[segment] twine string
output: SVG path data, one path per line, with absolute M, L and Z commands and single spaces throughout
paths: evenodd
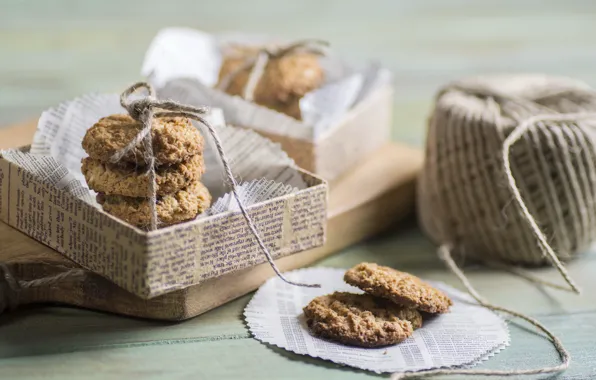
M 265 69 L 269 60 L 269 56 L 264 52 L 259 52 L 256 59 L 249 76 L 247 82 L 243 91 L 243 98 L 249 101 L 253 101 L 257 85 L 260 81 L 265 71 Z
M 249 76 L 242 93 L 242 97 L 249 101 L 253 101 L 255 92 L 258 84 L 263 76 L 268 63 L 271 59 L 276 59 L 302 51 L 318 55 L 325 55 L 325 49 L 329 44 L 325 41 L 313 39 L 306 39 L 289 44 L 285 46 L 275 46 L 263 47 L 258 50 L 257 54 L 248 56 L 242 64 L 222 78 L 217 88 L 223 91 L 227 90 L 235 77 L 245 70 L 250 70 Z
M 147 170 L 150 196 L 149 200 L 150 212 L 150 226 L 151 230 L 157 229 L 158 223 L 157 211 L 156 207 L 157 201 L 157 186 L 156 182 L 155 159 L 153 151 L 152 135 L 150 131 L 153 117 L 153 109 L 147 108 L 141 115 L 139 119 L 143 126 L 143 130 L 148 130 L 149 132 L 145 134 L 144 138 L 142 139 L 145 155 L 145 161 L 147 162 L 149 170 Z
M 503 312 L 522 319 L 534 326 L 546 334 L 559 354 L 561 361 L 560 365 L 530 369 L 512 370 L 468 369 L 450 369 L 450 368 L 426 370 L 414 372 L 400 372 L 391 374 L 391 380 L 400 380 L 421 377 L 427 377 L 439 375 L 465 375 L 488 376 L 503 376 L 507 377 L 525 375 L 533 375 L 551 373 L 556 373 L 564 371 L 569 367 L 571 359 L 570 355 L 563 345 L 560 339 L 540 322 L 536 319 L 522 313 L 506 308 L 492 304 L 487 301 L 477 292 L 463 272 L 457 265 L 451 255 L 452 247 L 449 243 L 439 247 L 438 252 L 440 258 L 445 262 L 447 266 L 458 278 L 471 296 L 482 306 L 494 311 Z
M 532 283 L 546 286 L 551 288 L 574 293 L 573 289 L 568 286 L 549 281 L 538 277 L 531 274 L 527 271 L 522 268 L 513 265 L 500 262 L 483 258 L 474 257 L 481 261 L 485 265 L 492 268 L 509 272 Z
M 575 113 L 573 114 L 546 114 L 533 116 L 520 123 L 507 137 L 504 142 L 502 152 L 502 157 L 505 174 L 507 178 L 509 188 L 513 195 L 515 201 L 521 210 L 523 218 L 528 224 L 532 232 L 538 241 L 540 249 L 561 275 L 572 291 L 579 294 L 581 291 L 564 267 L 535 220 L 524 201 L 511 168 L 510 154 L 512 146 L 533 126 L 540 122 L 549 121 L 577 121 L 583 119 L 596 118 L 596 114 L 592 113 Z
M 157 226 L 156 200 L 157 200 L 155 176 L 155 159 L 152 148 L 151 127 L 154 118 L 173 117 L 185 117 L 196 121 L 205 126 L 214 142 L 220 158 L 223 164 L 224 170 L 233 195 L 246 222 L 259 247 L 277 276 L 288 284 L 303 287 L 320 287 L 320 284 L 307 284 L 290 281 L 281 272 L 275 263 L 273 257 L 264 242 L 252 218 L 249 214 L 238 192 L 238 184 L 233 174 L 226 154 L 217 132 L 202 116 L 208 112 L 208 107 L 197 107 L 186 105 L 170 100 L 160 100 L 156 99 L 154 90 L 150 84 L 144 82 L 140 82 L 131 86 L 121 94 L 121 105 L 125 108 L 132 118 L 141 122 L 143 127 L 125 148 L 117 152 L 111 157 L 110 162 L 117 162 L 134 149 L 139 143 L 143 142 L 145 149 L 145 160 L 148 165 L 150 202 L 151 206 L 151 229 L 155 230 Z M 129 100 L 130 95 L 142 89 L 146 89 L 149 95 L 136 100 Z
M 31 280 L 18 280 L 14 275 L 7 264 L 0 262 L 0 314 L 7 310 L 12 310 L 18 306 L 19 297 L 21 290 L 38 287 L 50 286 L 65 280 L 71 280 L 80 279 L 85 276 L 85 270 L 82 269 L 72 268 L 54 275 Z

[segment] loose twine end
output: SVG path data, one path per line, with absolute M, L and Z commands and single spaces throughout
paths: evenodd
M 205 126 L 214 142 L 223 165 L 226 177 L 232 189 L 232 193 L 247 224 L 259 247 L 277 276 L 285 282 L 291 285 L 303 287 L 320 287 L 320 284 L 307 284 L 290 281 L 281 272 L 275 263 L 269 250 L 263 241 L 253 220 L 247 211 L 244 203 L 238 193 L 238 185 L 233 174 L 222 144 L 217 132 L 203 117 L 208 111 L 208 107 L 197 107 L 186 105 L 170 100 L 156 100 L 154 88 L 146 82 L 141 82 L 133 84 L 121 94 L 121 104 L 127 111 L 132 118 L 141 122 L 143 127 L 127 146 L 113 155 L 109 161 L 117 162 L 134 149 L 138 144 L 142 143 L 145 150 L 145 161 L 148 167 L 149 181 L 149 195 L 151 218 L 150 230 L 156 230 L 159 223 L 156 210 L 157 196 L 157 187 L 155 177 L 155 159 L 153 151 L 151 131 L 153 119 L 165 117 L 185 117 L 196 121 Z M 149 96 L 133 101 L 129 100 L 130 95 L 142 89 L 147 90 Z
M 527 375 L 533 375 L 549 373 L 555 373 L 564 371 L 569 367 L 571 359 L 569 352 L 565 349 L 559 338 L 555 335 L 536 319 L 519 312 L 489 303 L 475 290 L 468 279 L 452 258 L 451 252 L 453 248 L 451 244 L 445 244 L 438 248 L 438 256 L 458 278 L 467 291 L 480 305 L 492 310 L 509 314 L 515 317 L 521 318 L 544 332 L 551 341 L 560 356 L 561 364 L 555 366 L 532 369 L 512 370 L 466 369 L 443 368 L 413 372 L 398 372 L 391 375 L 391 380 L 398 380 L 427 377 L 439 375 L 463 375 L 486 376 L 503 376 L 505 377 Z
M 63 268 L 67 270 L 54 275 L 31 280 L 20 280 L 15 277 L 8 265 L 4 263 L 0 263 L 0 314 L 7 310 L 12 310 L 18 306 L 20 292 L 25 289 L 46 286 L 50 286 L 66 280 L 70 281 L 82 279 L 86 274 L 85 270 L 77 268 Z
M 555 114 L 537 115 L 529 118 L 522 122 L 508 135 L 503 144 L 502 155 L 503 165 L 508 184 L 514 199 L 521 211 L 524 219 L 528 224 L 538 242 L 540 249 L 544 255 L 558 271 L 570 288 L 566 288 L 559 286 L 554 286 L 558 288 L 571 291 L 577 294 L 581 294 L 581 290 L 573 280 L 548 242 L 546 237 L 542 231 L 523 200 L 522 196 L 511 168 L 510 153 L 512 146 L 534 125 L 539 122 L 546 121 L 577 121 L 583 119 L 596 118 L 596 113 L 572 113 L 568 114 Z

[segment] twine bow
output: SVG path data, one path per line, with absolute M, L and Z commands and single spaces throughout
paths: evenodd
M 245 70 L 251 70 L 242 95 L 243 98 L 249 101 L 253 101 L 256 88 L 264 73 L 269 60 L 281 58 L 287 55 L 302 51 L 318 55 L 323 55 L 326 53 L 325 48 L 329 46 L 328 42 L 320 40 L 310 39 L 298 41 L 284 46 L 267 46 L 263 47 L 254 55 L 247 57 L 244 63 L 234 70 L 226 75 L 220 82 L 217 88 L 223 91 L 227 90 L 234 78 L 241 72 Z
M 109 161 L 115 163 L 119 161 L 139 144 L 142 143 L 145 150 L 144 157 L 149 178 L 149 200 L 151 216 L 150 227 L 151 231 L 157 229 L 158 221 L 156 208 L 157 198 L 157 187 L 156 182 L 155 159 L 153 151 L 151 131 L 153 119 L 165 117 L 184 117 L 197 121 L 206 127 L 215 144 L 219 156 L 222 161 L 226 177 L 231 186 L 233 195 L 246 222 L 267 260 L 278 277 L 288 284 L 306 287 L 321 287 L 317 284 L 305 284 L 292 282 L 283 276 L 275 263 L 269 250 L 264 243 L 254 223 L 238 193 L 237 189 L 238 185 L 232 172 L 220 139 L 216 131 L 203 117 L 208 111 L 208 107 L 197 107 L 186 105 L 170 100 L 157 100 L 152 86 L 144 81 L 132 85 L 121 94 L 120 101 L 122 107 L 126 109 L 130 116 L 142 124 L 142 128 L 126 147 L 114 154 Z M 147 89 L 148 96 L 135 100 L 130 100 L 129 96 L 141 89 Z

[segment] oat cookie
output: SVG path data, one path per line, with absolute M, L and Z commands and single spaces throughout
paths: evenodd
M 92 158 L 88 157 L 83 159 L 81 169 L 90 188 L 107 195 L 119 195 L 131 197 L 149 197 L 149 176 L 146 168 L 138 167 L 134 164 L 123 166 L 107 164 Z M 194 155 L 187 161 L 176 164 L 156 167 L 157 196 L 174 193 L 189 186 L 190 184 L 199 180 L 205 171 L 204 161 L 202 155 Z
M 270 97 L 263 101 L 275 102 L 290 103 L 299 99 L 309 92 L 318 88 L 323 84 L 324 78 L 324 72 L 319 61 L 319 56 L 315 54 L 302 52 L 289 54 L 280 58 L 272 60 L 268 65 L 261 85 L 268 90 L 263 94 Z
M 194 127 L 189 119 L 178 117 L 154 118 L 152 131 L 154 155 L 156 159 L 156 165 L 170 165 L 188 160 L 192 156 L 202 154 L 204 142 L 203 138 L 198 129 Z M 87 131 L 83 139 L 82 146 L 90 157 L 103 162 L 108 162 L 112 155 L 126 146 L 139 132 L 142 128 L 141 123 L 133 119 L 128 115 L 111 115 L 101 119 Z M 133 163 L 141 165 L 145 165 L 143 144 L 138 144 L 131 152 L 123 157 L 122 163 Z
M 173 194 L 163 196 L 158 198 L 156 209 L 159 221 L 162 226 L 169 225 L 192 219 L 204 211 L 210 206 L 211 200 L 211 196 L 206 187 L 201 182 L 194 182 L 187 188 L 179 191 Z M 143 228 L 150 226 L 150 209 L 149 200 L 145 198 L 136 198 L 113 195 L 105 195 L 101 194 L 98 198 L 98 201 L 106 212 L 131 224 Z
M 256 87 L 254 97 L 256 103 L 286 114 L 297 119 L 301 119 L 299 104 L 300 99 L 307 93 L 321 86 L 324 80 L 324 71 L 319 62 L 319 57 L 315 54 L 303 52 L 297 52 L 279 58 L 271 59 L 268 63 L 264 73 Z M 219 83 L 229 74 L 240 68 L 248 57 L 256 55 L 259 51 L 255 48 L 238 48 L 225 58 L 219 73 Z M 248 68 L 238 72 L 233 78 L 225 91 L 231 95 L 242 96 L 252 68 Z
M 398 271 L 392 268 L 382 266 L 372 263 L 360 263 L 347 271 L 343 279 L 349 284 L 357 287 L 372 295 L 389 299 L 397 304 L 415 308 L 430 313 L 443 313 L 447 312 L 452 304 L 451 299 L 441 291 L 424 282 L 417 277 L 407 273 Z
M 422 326 L 422 317 L 418 311 L 397 305 L 388 300 L 372 296 L 368 294 L 356 294 L 344 292 L 335 292 L 335 293 L 318 297 L 314 299 L 303 309 L 309 328 L 314 335 L 345 344 L 364 347 L 379 347 L 399 343 L 412 335 L 413 330 Z

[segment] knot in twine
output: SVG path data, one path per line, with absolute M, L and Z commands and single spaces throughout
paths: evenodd
M 139 144 L 143 144 L 144 150 L 144 160 L 147 165 L 147 171 L 149 179 L 149 200 L 151 216 L 150 229 L 156 230 L 159 223 L 156 210 L 157 196 L 156 173 L 151 130 L 153 118 L 172 117 L 185 117 L 196 121 L 205 126 L 214 142 L 223 166 L 228 182 L 231 186 L 233 195 L 248 226 L 258 245 L 277 276 L 287 283 L 293 285 L 307 287 L 321 287 L 317 284 L 308 284 L 296 283 L 286 279 L 276 265 L 270 252 L 264 243 L 254 223 L 238 193 L 238 185 L 232 172 L 221 141 L 216 131 L 203 117 L 210 109 L 206 107 L 197 107 L 186 105 L 170 100 L 156 100 L 155 90 L 149 83 L 140 82 L 132 85 L 121 94 L 120 103 L 130 116 L 142 124 L 142 128 L 126 147 L 114 154 L 109 161 L 115 164 Z M 145 89 L 149 94 L 141 99 L 130 100 L 129 96 L 141 89 Z
M 418 183 L 418 214 L 423 228 L 440 245 L 439 256 L 479 304 L 490 309 L 521 318 L 543 331 L 559 353 L 561 364 L 556 366 L 512 371 L 460 369 L 440 369 L 409 373 L 395 373 L 392 379 L 444 374 L 517 376 L 561 372 L 568 368 L 571 357 L 558 338 L 536 319 L 515 311 L 491 304 L 479 295 L 452 258 L 452 252 L 469 254 L 487 264 L 506 268 L 534 282 L 579 293 L 579 290 L 560 261 L 571 259 L 596 239 L 596 150 L 594 137 L 596 129 L 596 92 L 583 83 L 564 78 L 531 75 L 526 76 L 503 76 L 469 79 L 447 86 L 438 95 L 434 111 L 429 121 L 425 164 Z M 569 287 L 556 284 L 530 276 L 514 268 L 509 268 L 506 263 L 532 265 L 553 264 Z
M 299 41 L 283 46 L 267 46 L 260 48 L 256 54 L 248 56 L 243 64 L 225 76 L 220 82 L 218 89 L 225 91 L 230 85 L 232 81 L 237 75 L 245 70 L 251 70 L 244 89 L 242 97 L 249 101 L 253 101 L 256 88 L 264 73 L 267 65 L 270 60 L 279 58 L 300 52 L 306 52 L 318 55 L 326 55 L 326 48 L 330 45 L 326 41 L 311 39 Z
M 8 265 L 4 263 L 0 263 L 0 314 L 7 310 L 12 310 L 17 307 L 19 299 L 20 292 L 25 289 L 52 285 L 60 282 L 64 280 L 71 280 L 83 278 L 86 272 L 83 269 L 71 268 L 55 275 L 27 281 L 23 280 L 18 280 L 13 274 Z

